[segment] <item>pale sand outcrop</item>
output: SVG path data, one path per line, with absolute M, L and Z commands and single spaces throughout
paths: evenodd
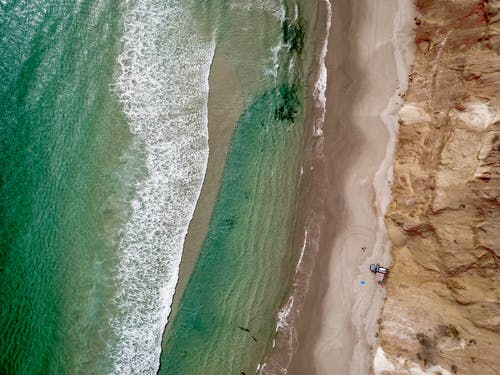
M 394 265 L 387 284 L 387 299 L 382 315 L 379 338 L 381 348 L 376 349 L 374 364 L 376 374 L 447 374 L 494 375 L 500 372 L 500 166 L 500 15 L 500 1 L 436 0 L 418 0 L 419 14 L 417 21 L 416 40 L 418 47 L 405 104 L 400 113 L 400 125 L 394 170 L 393 199 L 386 220 L 393 247 Z

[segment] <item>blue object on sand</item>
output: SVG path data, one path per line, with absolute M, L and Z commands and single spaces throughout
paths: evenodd
M 361 285 L 365 285 L 367 283 L 365 281 L 361 281 Z

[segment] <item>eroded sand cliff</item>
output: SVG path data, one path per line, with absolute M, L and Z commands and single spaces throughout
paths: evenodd
M 422 0 L 416 2 L 420 13 L 416 21 L 416 40 L 418 47 L 405 103 L 400 112 L 400 125 L 394 169 L 393 201 L 385 218 L 393 247 L 394 264 L 387 284 L 387 298 L 380 321 L 379 339 L 381 347 L 375 349 L 374 368 L 376 374 L 471 374 L 492 375 L 500 373 L 500 57 L 499 0 Z

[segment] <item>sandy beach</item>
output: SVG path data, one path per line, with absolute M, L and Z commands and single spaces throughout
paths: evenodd
M 412 0 L 388 1 L 378 0 L 348 1 L 333 1 L 333 17 L 326 64 L 328 72 L 327 91 L 327 109 L 323 133 L 324 160 L 319 160 L 327 181 L 310 187 L 310 195 L 328 188 L 324 221 L 320 230 L 319 251 L 307 294 L 295 328 L 298 348 L 289 367 L 288 374 L 319 374 L 360 375 L 370 373 L 371 354 L 376 342 L 377 322 L 386 292 L 375 281 L 369 270 L 369 263 L 390 264 L 391 260 L 383 216 L 390 199 L 392 164 L 397 126 L 397 113 L 402 103 L 401 95 L 405 92 L 413 51 L 413 20 L 415 15 Z

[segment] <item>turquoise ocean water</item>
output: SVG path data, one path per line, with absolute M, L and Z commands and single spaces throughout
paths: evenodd
M 7 374 L 51 374 L 84 372 L 89 361 L 97 361 L 93 372 L 106 371 L 108 359 L 101 355 L 107 344 L 104 336 L 112 337 L 110 329 L 102 324 L 110 310 L 106 302 L 113 294 L 109 281 L 116 259 L 114 242 L 119 228 L 124 219 L 125 197 L 130 192 L 118 175 L 134 172 L 120 160 L 132 142 L 122 110 L 108 88 L 113 79 L 121 32 L 120 11 L 115 2 L 1 1 L 0 6 L 0 185 L 0 336 L 0 372 Z M 115 193 L 124 199 L 111 206 L 109 199 Z
M 0 374 L 155 374 L 204 374 L 252 373 L 272 344 L 271 340 L 292 265 L 291 243 L 300 175 L 304 84 L 299 63 L 304 41 L 304 21 L 295 0 L 226 0 L 200 1 L 146 0 L 18 1 L 0 0 Z M 207 120 L 210 64 L 217 49 L 235 67 L 245 108 L 236 124 L 215 209 L 199 258 L 176 311 L 168 321 L 184 241 L 205 174 L 209 150 Z

